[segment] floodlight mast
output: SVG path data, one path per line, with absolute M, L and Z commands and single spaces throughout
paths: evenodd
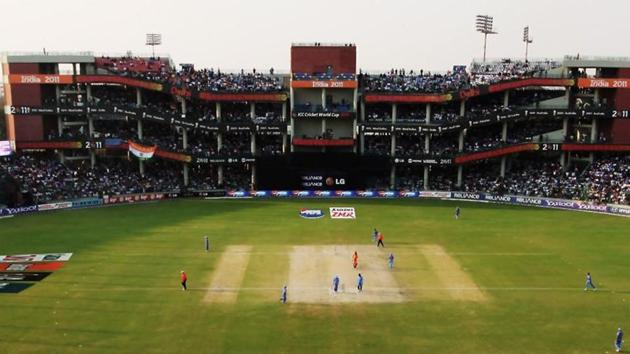
M 163 44 L 162 43 L 162 41 L 161 34 L 153 33 L 147 33 L 146 36 L 146 45 L 148 45 L 152 47 L 152 57 L 155 58 L 155 46 Z
M 483 62 L 485 62 L 486 58 L 487 38 L 488 34 L 497 34 L 497 32 L 493 31 L 493 17 L 486 15 L 477 15 L 475 23 L 477 31 L 484 34 L 484 43 L 483 58 Z
M 525 26 L 523 32 L 523 42 L 525 42 L 525 60 L 527 63 L 528 59 L 528 47 L 530 43 L 533 43 L 533 39 L 529 37 L 529 26 Z

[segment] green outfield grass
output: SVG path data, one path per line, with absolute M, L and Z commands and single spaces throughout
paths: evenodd
M 611 353 L 616 327 L 630 327 L 630 219 L 596 214 L 461 202 L 463 219 L 453 220 L 454 202 L 397 200 L 179 200 L 159 203 L 46 213 L 0 220 L 0 254 L 74 252 L 72 259 L 60 270 L 20 294 L 0 294 L 0 353 L 427 353 Z M 414 288 L 406 302 L 374 304 L 280 304 L 277 299 L 289 273 L 289 248 L 299 245 L 369 245 L 373 226 L 384 232 L 386 246 L 398 254 L 395 277 L 401 287 Z M 426 260 L 412 251 L 425 243 L 443 247 L 479 287 L 487 299 L 480 302 L 456 301 L 445 296 L 426 296 L 429 288 L 441 289 Z M 252 253 L 235 303 L 208 303 L 203 301 L 223 249 L 231 245 L 252 245 Z M 357 220 L 303 219 L 297 215 L 300 207 L 327 209 L 331 206 L 354 206 L 357 211 Z M 601 291 L 584 293 L 584 272 L 590 271 Z M 182 292 L 179 287 L 179 270 L 189 273 L 191 292 Z M 208 234 L 214 250 L 204 253 L 202 236 Z

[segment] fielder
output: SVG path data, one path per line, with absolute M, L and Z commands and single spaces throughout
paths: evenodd
M 375 227 L 372 234 L 372 239 L 373 243 L 376 243 L 379 232 L 378 231 Z
M 187 290 L 187 277 L 186 273 L 182 270 L 180 273 L 180 277 L 181 281 L 182 290 L 185 291 Z
M 615 346 L 616 352 L 621 352 L 622 348 L 623 340 L 623 333 L 622 328 L 618 328 L 617 334 L 616 335 Z
M 394 263 L 394 257 L 393 253 L 390 253 L 390 254 L 388 258 L 388 263 L 389 269 L 393 269 Z
M 364 280 L 363 276 L 359 273 L 357 279 L 357 288 L 358 292 L 362 292 Z
M 459 206 L 457 206 L 455 210 L 455 215 L 454 215 L 456 220 L 460 218 L 461 212 L 461 210 Z
M 357 290 L 360 292 L 364 291 L 363 290 L 363 277 L 360 272 L 359 275 L 357 278 Z
M 287 287 L 288 286 L 284 285 L 281 291 L 281 296 L 280 300 L 282 304 L 286 304 L 287 300 Z
M 209 240 L 207 235 L 205 236 L 204 237 L 204 247 L 206 252 L 209 252 L 210 246 Z
M 378 235 L 377 248 L 380 246 L 382 246 L 384 249 L 385 247 L 383 242 L 384 238 L 384 237 L 382 233 L 380 231 Z
M 354 269 L 358 269 L 358 255 L 357 251 L 355 251 L 352 257 L 352 264 Z
M 335 275 L 332 282 L 332 291 L 335 293 L 337 293 L 339 289 L 340 279 L 338 275 Z
M 586 275 L 586 279 L 584 291 L 586 291 L 590 288 L 594 289 L 592 290 L 595 291 L 596 291 L 596 287 L 593 283 L 592 278 L 589 272 L 587 272 Z

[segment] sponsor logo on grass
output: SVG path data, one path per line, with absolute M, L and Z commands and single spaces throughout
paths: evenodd
M 49 253 L 45 254 L 32 254 L 10 255 L 0 255 L 0 263 L 25 262 L 36 262 L 59 261 L 68 261 L 72 257 L 72 253 Z
M 34 284 L 32 283 L 14 283 L 0 282 L 0 293 L 18 293 L 28 288 Z
M 62 262 L 39 262 L 35 263 L 0 263 L 0 271 L 25 272 L 55 271 L 62 267 L 64 263 Z
M 32 272 L 28 273 L 16 272 L 0 272 L 0 281 L 14 282 L 15 281 L 39 281 L 45 278 L 52 273 L 49 272 L 40 272 L 36 273 Z
M 330 217 L 333 219 L 355 219 L 356 217 L 355 207 L 330 207 Z
M 299 214 L 302 218 L 311 219 L 316 219 L 324 217 L 324 213 L 322 210 L 318 209 L 301 209 Z

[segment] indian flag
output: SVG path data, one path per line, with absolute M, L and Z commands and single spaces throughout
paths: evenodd
M 145 146 L 129 141 L 128 146 L 129 146 L 129 150 L 132 154 L 138 158 L 143 160 L 152 158 L 156 150 L 156 146 Z

